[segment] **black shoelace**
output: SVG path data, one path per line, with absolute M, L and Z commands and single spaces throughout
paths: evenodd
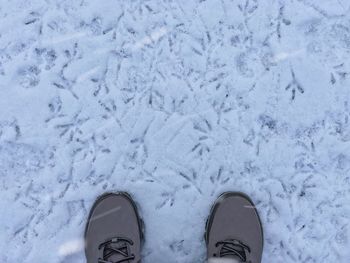
M 99 250 L 103 249 L 102 253 L 103 257 L 98 259 L 98 263 L 115 263 L 128 262 L 128 263 L 136 257 L 130 252 L 130 248 L 133 244 L 132 240 L 126 238 L 122 238 L 116 237 L 118 238 L 113 238 L 99 245 Z M 121 255 L 122 259 L 115 261 L 111 261 L 110 258 L 114 255 Z
M 214 256 L 219 257 L 231 256 L 235 256 L 239 258 L 242 262 L 247 262 L 247 257 L 246 252 L 247 250 L 250 254 L 250 248 L 246 245 L 240 241 L 235 239 L 228 239 L 230 240 L 221 241 L 216 243 L 216 247 L 217 247 L 221 246 L 219 252 L 219 254 L 214 254 Z

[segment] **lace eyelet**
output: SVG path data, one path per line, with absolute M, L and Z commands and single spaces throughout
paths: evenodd
M 104 250 L 100 253 L 104 253 L 103 254 L 102 258 L 99 258 L 99 262 L 110 262 L 109 259 L 113 254 L 118 254 L 124 258 L 115 262 L 115 263 L 122 262 L 135 259 L 135 255 L 133 254 L 128 254 L 132 251 L 130 251 L 130 246 L 134 244 L 133 243 L 131 239 L 119 237 L 115 237 L 108 240 L 99 245 L 98 248 L 99 250 L 103 249 Z M 119 246 L 116 246 L 117 243 L 119 243 Z
M 219 251 L 216 251 L 220 253 L 214 253 L 213 256 L 216 257 L 224 257 L 229 255 L 233 255 L 239 257 L 242 262 L 246 262 L 247 258 L 247 253 L 251 252 L 250 248 L 242 242 L 238 240 L 234 239 L 229 239 L 215 243 L 215 247 L 217 247 L 221 246 Z

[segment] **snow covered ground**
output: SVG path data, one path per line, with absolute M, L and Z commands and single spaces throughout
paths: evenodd
M 137 1 L 87 0 L 0 0 L 0 208 L 0 262 L 75 263 L 85 262 L 82 239 L 88 212 L 96 197 L 106 191 L 128 190 L 137 201 L 146 224 L 146 242 L 143 250 L 144 262 L 204 262 L 206 252 L 203 237 L 205 221 L 212 203 L 221 192 L 228 190 L 242 191 L 250 195 L 258 207 L 264 225 L 265 243 L 263 262 L 350 263 L 350 9 L 350 2 L 345 0 L 200 0 Z

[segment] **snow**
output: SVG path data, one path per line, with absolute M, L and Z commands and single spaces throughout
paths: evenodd
M 263 262 L 350 262 L 350 133 L 349 76 L 350 41 L 349 4 L 346 0 L 322 1 L 311 0 L 285 1 L 266 0 L 146 1 L 50 0 L 44 1 L 0 0 L 0 205 L 2 213 L 0 220 L 0 262 L 49 262 L 55 263 L 84 262 L 83 235 L 88 212 L 97 196 L 107 191 L 129 191 L 138 203 L 146 225 L 146 240 L 143 250 L 143 262 L 205 262 L 206 252 L 203 237 L 205 221 L 212 203 L 221 192 L 230 190 L 246 192 L 255 202 L 263 222 L 265 239 Z

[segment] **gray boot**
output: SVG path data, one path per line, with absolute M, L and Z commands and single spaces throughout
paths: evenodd
M 140 262 L 140 257 L 141 245 L 143 237 L 143 224 L 138 214 L 136 206 L 130 196 L 126 193 L 108 193 L 98 198 L 95 202 L 91 210 L 86 227 L 85 234 L 85 252 L 88 263 L 136 263 Z
M 207 246 L 207 252 L 208 262 L 236 262 L 261 263 L 263 248 L 263 235 L 262 226 L 256 209 L 249 197 L 242 193 L 234 192 L 226 192 L 219 197 L 212 208 L 210 215 L 207 221 L 206 228 L 205 238 Z

